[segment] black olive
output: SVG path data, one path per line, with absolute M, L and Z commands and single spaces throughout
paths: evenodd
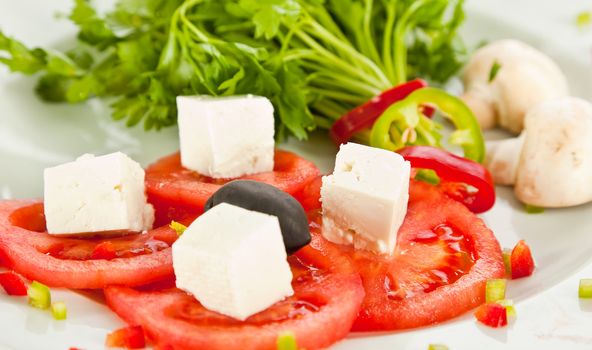
M 301 248 L 310 243 L 311 239 L 306 213 L 301 205 L 295 198 L 275 187 L 264 183 L 250 180 L 235 180 L 226 184 L 216 191 L 207 201 L 205 205 L 205 211 L 223 202 L 241 207 L 246 209 L 268 214 L 278 217 L 285 247 L 288 254 L 292 254 Z

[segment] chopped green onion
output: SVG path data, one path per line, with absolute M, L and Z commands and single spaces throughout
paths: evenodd
M 277 339 L 277 350 L 298 350 L 298 349 L 295 337 L 294 337 L 293 333 L 289 332 L 285 332 L 281 334 L 280 334 Z
M 503 251 L 503 257 L 505 268 L 506 274 L 507 276 L 511 276 L 511 255 L 512 249 L 506 248 L 504 248 Z
M 505 299 L 497 301 L 497 303 L 505 307 L 506 309 L 507 317 L 510 318 L 515 319 L 517 316 L 516 311 L 514 307 L 513 301 L 508 299 Z
M 590 11 L 582 11 L 577 15 L 576 20 L 576 24 L 580 30 L 590 26 L 592 23 L 592 12 Z
M 486 302 L 488 303 L 492 302 L 496 302 L 505 298 L 506 283 L 506 279 L 491 279 L 486 282 Z
M 526 204 L 524 208 L 525 208 L 526 213 L 531 214 L 539 214 L 544 212 L 544 208 L 532 205 Z
M 494 80 L 498 73 L 501 67 L 502 67 L 500 63 L 496 60 L 495 60 L 492 65 L 489 73 L 488 82 L 490 83 Z
M 592 279 L 582 279 L 580 280 L 579 289 L 579 298 L 584 298 L 589 299 L 587 298 L 592 298 Z
M 182 235 L 187 228 L 186 226 L 180 223 L 175 221 L 171 221 L 169 227 L 176 231 L 177 235 L 180 236 Z
M 448 346 L 441 344 L 429 344 L 428 349 L 429 350 L 449 350 Z
M 42 309 L 46 309 L 50 307 L 51 303 L 51 296 L 49 288 L 43 284 L 36 281 L 33 281 L 29 287 L 27 291 L 28 296 L 29 300 L 28 300 L 30 305 L 36 308 Z
M 55 320 L 65 320 L 67 317 L 67 311 L 66 304 L 63 302 L 54 302 L 56 303 L 52 303 L 51 308 L 52 314 Z

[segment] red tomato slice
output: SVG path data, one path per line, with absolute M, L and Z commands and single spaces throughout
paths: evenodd
M 353 271 L 350 261 L 333 246 L 324 240 L 316 232 L 311 244 L 289 258 L 294 276 L 292 284 L 296 294 L 241 322 L 206 309 L 196 299 L 176 288 L 160 289 L 135 289 L 120 287 L 109 287 L 104 290 L 108 305 L 129 324 L 140 324 L 159 348 L 190 349 L 276 349 L 276 341 L 279 334 L 289 330 L 295 335 L 299 348 L 315 349 L 327 347 L 347 335 L 358 312 L 364 294 L 360 279 Z M 313 231 L 318 231 L 318 225 L 314 225 Z
M 224 184 L 235 179 L 212 179 L 182 167 L 179 152 L 158 160 L 146 169 L 146 183 L 149 202 L 153 204 L 156 210 L 156 226 L 164 225 L 187 216 L 196 216 L 201 213 L 208 198 Z M 240 179 L 249 179 L 264 182 L 277 187 L 284 191 L 297 197 L 304 187 L 320 173 L 314 164 L 290 152 L 280 150 L 276 150 L 274 171 L 240 177 Z
M 105 344 L 108 347 L 118 347 L 130 349 L 140 349 L 145 347 L 145 339 L 144 332 L 141 326 L 129 326 L 116 330 L 109 334 L 107 336 Z
M 0 202 L 0 254 L 5 265 L 32 280 L 36 280 L 49 286 L 79 289 L 94 289 L 113 284 L 135 286 L 153 282 L 173 276 L 172 259 L 170 246 L 178 236 L 172 229 L 165 227 L 153 230 L 148 233 L 106 239 L 94 238 L 80 239 L 51 236 L 45 232 L 45 221 L 42 202 L 14 200 Z M 115 257 L 109 260 L 104 259 L 103 253 L 97 255 L 97 251 L 106 245 L 114 249 Z
M 461 204 L 445 196 L 434 186 L 424 183 L 412 181 L 410 188 L 410 199 L 407 216 L 398 234 L 397 246 L 393 256 L 387 257 L 343 246 L 339 248 L 353 259 L 356 269 L 361 275 L 367 293 L 360 314 L 353 326 L 353 330 L 360 331 L 392 330 L 424 326 L 447 320 L 463 313 L 484 302 L 486 279 L 504 277 L 504 265 L 500 246 L 493 234 L 482 221 Z

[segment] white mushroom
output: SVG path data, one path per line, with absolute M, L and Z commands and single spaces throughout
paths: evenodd
M 524 117 L 528 110 L 543 101 L 568 95 L 568 89 L 566 80 L 560 69 L 550 58 L 533 48 L 517 40 L 507 39 L 494 42 L 477 50 L 470 60 L 463 73 L 465 88 L 463 99 L 475 114 L 482 128 L 486 129 L 498 125 L 516 134 L 522 130 Z M 495 63 L 500 68 L 490 82 L 490 73 Z
M 577 205 L 592 201 L 592 103 L 572 96 L 544 102 L 530 110 L 525 117 L 525 129 L 520 137 L 496 142 L 488 144 L 488 155 L 486 165 L 498 184 L 515 184 L 514 191 L 519 200 L 528 204 L 543 207 L 564 207 Z
M 514 185 L 517 175 L 517 170 L 520 157 L 520 151 L 523 145 L 525 133 L 523 133 L 518 137 L 507 139 L 487 142 L 487 150 L 485 163 L 492 176 L 495 183 L 499 185 Z

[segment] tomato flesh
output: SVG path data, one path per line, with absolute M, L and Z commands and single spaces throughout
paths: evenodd
M 145 347 L 145 338 L 143 328 L 140 326 L 131 326 L 119 329 L 107 335 L 105 346 L 110 347 L 118 347 L 132 349 L 140 349 Z
M 511 275 L 512 279 L 514 279 L 531 276 L 535 268 L 535 264 L 529 247 L 524 240 L 520 240 L 517 244 L 513 249 L 511 253 L 510 259 L 511 267 Z
M 77 289 L 94 289 L 113 284 L 136 286 L 167 278 L 173 275 L 172 261 L 170 245 L 177 237 L 176 233 L 167 226 L 153 230 L 146 234 L 137 234 L 118 237 L 102 238 L 68 238 L 49 235 L 46 231 L 42 202 L 15 200 L 0 202 L 0 252 L 5 265 L 32 280 L 36 280 L 51 287 L 63 287 Z
M 156 210 L 156 226 L 168 224 L 172 220 L 178 220 L 190 216 L 195 217 L 201 213 L 208 198 L 224 184 L 234 179 L 215 179 L 204 176 L 182 167 L 179 153 L 175 153 L 159 160 L 146 169 L 146 185 L 149 202 L 153 204 Z M 304 198 L 301 192 L 307 184 L 318 176 L 320 172 L 313 163 L 297 156 L 291 152 L 276 150 L 274 160 L 274 171 L 240 177 L 240 179 L 249 179 L 264 182 L 277 187 L 286 192 L 298 198 Z
M 349 260 L 334 247 L 322 239 L 318 233 L 319 228 L 316 224 L 312 229 L 316 232 L 310 245 L 301 249 L 297 254 L 289 258 L 293 274 L 294 295 L 243 321 L 239 321 L 204 308 L 195 298 L 176 288 L 149 288 L 137 289 L 118 287 L 109 287 L 105 289 L 105 295 L 109 306 L 129 324 L 141 324 L 158 347 L 180 349 L 276 349 L 277 336 L 285 331 L 293 332 L 300 347 L 310 349 L 323 348 L 328 346 L 347 335 L 359 309 L 364 293 L 359 276 L 355 274 Z
M 350 247 L 340 246 L 341 250 L 350 257 L 362 278 L 366 294 L 360 313 L 353 327 L 354 331 L 369 331 L 403 329 L 424 326 L 447 320 L 470 310 L 484 301 L 486 279 L 504 277 L 504 266 L 500 246 L 493 234 L 482 221 L 461 204 L 445 196 L 434 186 L 412 180 L 410 188 L 410 199 L 406 218 L 398 233 L 397 246 L 392 256 L 380 256 L 371 252 L 356 250 Z
M 117 251 L 114 244 L 108 240 L 97 245 L 93 250 L 90 256 L 90 259 L 102 259 L 109 260 L 117 258 Z
M 319 175 L 312 180 L 298 193 L 294 195 L 297 200 L 301 203 L 306 212 L 321 208 L 320 194 L 320 190 L 322 185 L 322 177 L 323 176 Z

